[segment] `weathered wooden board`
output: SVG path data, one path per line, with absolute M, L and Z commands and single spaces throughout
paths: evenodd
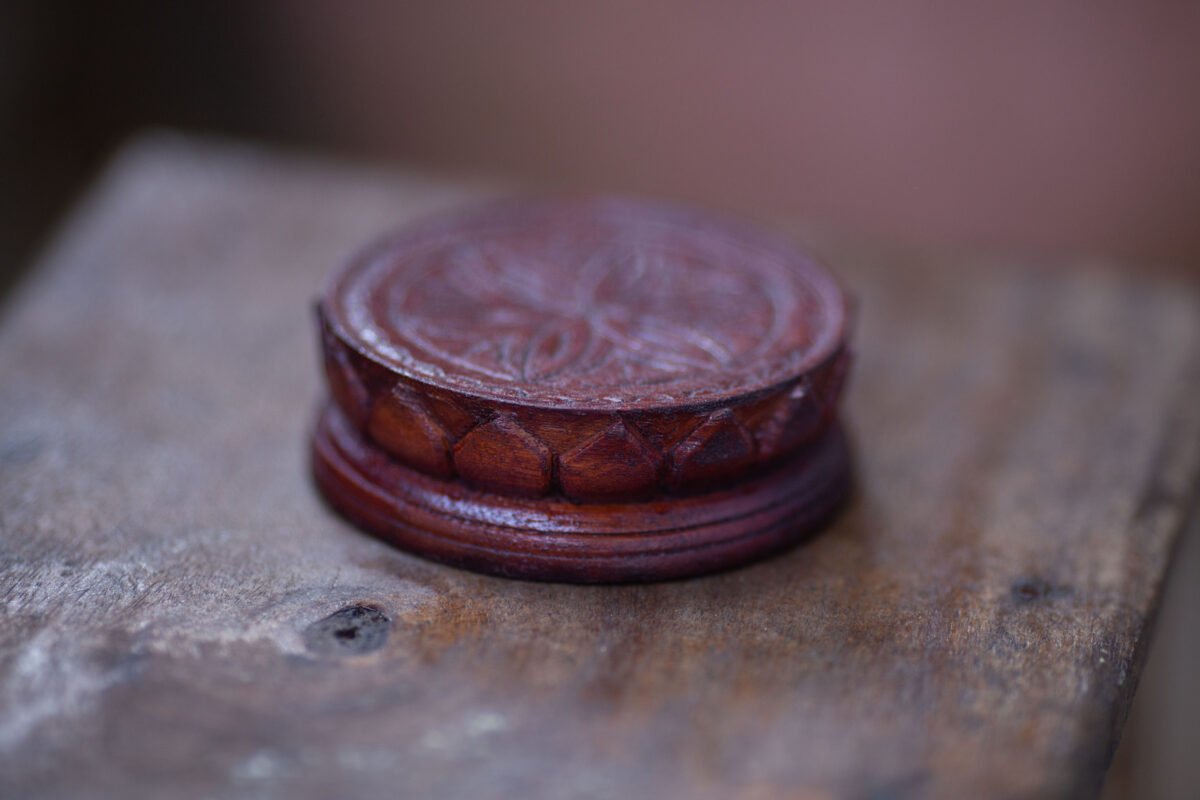
M 1041 269 L 1007 261 L 827 247 L 833 266 L 859 300 L 858 357 L 847 414 L 858 452 L 858 497 L 831 530 L 787 556 L 718 577 L 651 586 L 581 587 L 514 582 L 452 570 L 406 555 L 355 531 L 323 507 L 307 476 L 307 436 L 320 391 L 311 303 L 325 275 L 364 240 L 419 213 L 461 201 L 477 191 L 401 174 L 335 167 L 260 151 L 159 136 L 125 150 L 6 309 L 0 334 L 0 796 L 403 797 L 1053 797 L 1091 794 L 1098 788 L 1132 693 L 1166 568 L 1200 469 L 1200 312 L 1191 292 L 1099 269 Z

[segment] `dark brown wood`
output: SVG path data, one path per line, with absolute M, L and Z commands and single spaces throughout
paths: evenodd
M 825 523 L 844 500 L 849 488 L 848 456 L 842 432 L 836 428 L 771 471 L 716 491 L 627 503 L 576 503 L 564 498 L 524 498 L 474 490 L 464 484 L 431 477 L 403 465 L 364 439 L 339 410 L 330 406 L 322 413 L 314 438 L 315 478 L 333 506 L 359 525 L 408 550 L 451 564 L 507 577 L 587 583 L 640 581 L 685 577 L 738 566 L 793 545 Z
M 333 400 L 316 432 L 314 474 L 333 506 L 361 525 L 408 549 L 449 563 L 513 577 L 590 582 L 676 578 L 736 566 L 802 539 L 827 519 L 848 488 L 848 458 L 841 433 L 832 432 L 848 363 L 844 298 L 830 275 L 791 246 L 691 211 L 622 199 L 564 201 L 509 200 L 465 209 L 411 227 L 365 251 L 332 281 L 318 308 L 326 374 Z
M 0 336 L 0 798 L 611 797 L 1066 797 L 1094 795 L 1129 705 L 1169 559 L 1200 473 L 1200 313 L 1190 288 L 1095 268 L 1036 268 L 1020 260 L 920 253 L 832 241 L 820 246 L 861 306 L 855 373 L 846 397 L 848 432 L 856 447 L 857 490 L 845 513 L 802 547 L 750 567 L 699 579 L 634 586 L 570 586 L 498 579 L 429 563 L 362 534 L 324 507 L 310 480 L 306 439 L 323 388 L 306 308 L 333 265 L 385 227 L 478 197 L 479 190 L 403 173 L 346 168 L 249 149 L 160 136 L 124 151 L 4 310 Z

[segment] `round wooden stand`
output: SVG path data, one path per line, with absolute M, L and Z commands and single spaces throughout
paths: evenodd
M 438 219 L 379 244 L 336 277 L 317 308 L 332 399 L 321 415 L 314 438 L 314 470 L 318 485 L 333 506 L 352 521 L 407 550 L 471 569 L 529 579 L 600 582 L 677 578 L 732 567 L 796 543 L 826 521 L 849 490 L 849 457 L 835 411 L 848 366 L 843 294 L 821 268 L 784 244 L 686 212 L 627 202 L 595 201 L 567 203 L 510 203 Z

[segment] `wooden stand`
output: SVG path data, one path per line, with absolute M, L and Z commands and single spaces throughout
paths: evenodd
M 318 484 L 332 505 L 361 526 L 407 549 L 448 563 L 511 577 L 582 582 L 613 582 L 683 577 L 735 566 L 795 543 L 828 519 L 848 487 L 848 456 L 837 422 L 837 406 L 847 369 L 844 299 L 833 281 L 806 256 L 763 236 L 688 212 L 626 201 L 599 200 L 569 203 L 509 202 L 449 215 L 411 228 L 367 251 L 332 281 L 317 310 L 332 401 L 317 427 L 313 459 Z

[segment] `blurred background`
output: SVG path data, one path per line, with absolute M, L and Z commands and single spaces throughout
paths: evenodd
M 885 241 L 1015 251 L 1053 258 L 1104 260 L 1200 277 L 1200 3 L 1178 2 L 753 2 L 658 0 L 591 2 L 266 2 L 151 3 L 5 2 L 0 13 L 0 291 L 15 280 L 53 224 L 118 144 L 147 126 L 169 126 L 446 172 L 515 179 L 526 184 L 665 196 L 766 220 L 785 219 Z M 1190 797 L 1200 783 L 1199 627 L 1189 617 L 1199 598 L 1200 558 L 1194 532 L 1184 546 L 1149 667 L 1107 791 L 1110 797 Z

